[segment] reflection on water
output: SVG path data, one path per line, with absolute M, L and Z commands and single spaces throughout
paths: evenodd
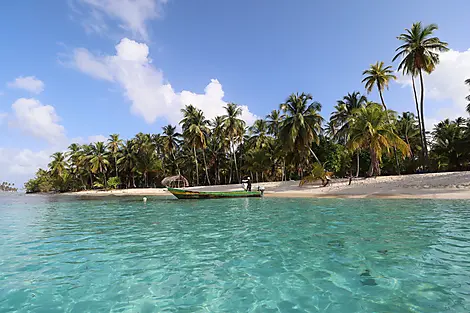
M 181 201 L 151 197 L 145 205 L 140 198 L 84 200 L 50 196 L 0 196 L 0 312 L 324 312 L 470 312 L 470 201 L 449 201 L 306 199 L 245 199 Z

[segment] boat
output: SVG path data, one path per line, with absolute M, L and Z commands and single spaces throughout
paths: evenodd
M 257 197 L 261 197 L 263 194 L 263 190 L 257 191 L 229 191 L 225 192 L 207 191 L 197 191 L 189 190 L 174 188 L 167 187 L 168 191 L 172 193 L 176 198 L 181 199 L 202 199 L 225 198 L 234 198 Z

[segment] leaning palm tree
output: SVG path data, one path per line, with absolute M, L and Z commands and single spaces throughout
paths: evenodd
M 365 85 L 367 92 L 370 93 L 374 87 L 377 87 L 378 92 L 380 96 L 381 102 L 385 110 L 387 110 L 387 108 L 384 101 L 383 94 L 384 89 L 387 88 L 388 89 L 389 82 L 396 79 L 396 77 L 393 73 L 392 67 L 388 66 L 384 67 L 384 62 L 376 62 L 376 64 L 372 64 L 369 69 L 365 70 L 362 75 L 366 75 L 362 81 Z
M 320 163 L 319 159 L 311 148 L 312 143 L 318 143 L 321 130 L 321 126 L 323 119 L 319 113 L 321 109 L 321 103 L 314 101 L 312 95 L 304 93 L 300 94 L 291 94 L 284 103 L 280 105 L 281 110 L 287 115 L 280 126 L 280 139 L 288 152 L 299 151 L 299 152 L 308 151 L 312 154 L 317 162 Z
M 434 31 L 438 29 L 437 25 L 433 24 L 423 27 L 420 21 L 412 25 L 411 29 L 407 29 L 397 37 L 403 44 L 395 50 L 397 52 L 392 61 L 402 58 L 397 70 L 402 70 L 405 74 L 409 74 L 413 77 L 419 75 L 421 91 L 420 98 L 420 112 L 417 112 L 420 117 L 420 127 L 423 144 L 423 150 L 426 164 L 429 165 L 428 151 L 426 139 L 426 134 L 424 116 L 424 84 L 422 72 L 431 73 L 439 62 L 439 56 L 438 52 L 448 51 L 448 44 L 442 41 L 437 37 L 432 37 Z
M 467 102 L 468 100 L 469 102 L 467 105 L 466 109 L 469 114 L 470 114 L 470 96 L 469 94 L 466 98 Z M 465 82 L 466 84 L 470 86 L 470 79 L 467 79 Z
M 235 169 L 236 174 L 239 182 L 240 182 L 240 174 L 238 170 L 236 156 L 236 145 L 242 142 L 245 129 L 245 121 L 239 118 L 242 113 L 242 109 L 237 104 L 233 103 L 228 103 L 224 108 L 226 109 L 226 113 L 227 114 L 223 115 L 224 121 L 224 131 L 226 135 L 229 139 L 230 145 L 230 150 L 232 151 Z M 230 179 L 231 182 L 231 176 Z
M 115 176 L 117 177 L 119 176 L 117 160 L 118 153 L 123 143 L 123 140 L 119 138 L 119 134 L 111 134 L 109 137 L 107 144 L 107 147 L 111 153 L 114 159 L 115 167 Z
M 331 113 L 330 122 L 330 126 L 333 131 L 333 138 L 344 145 L 348 141 L 350 125 L 350 118 L 355 110 L 362 107 L 366 105 L 368 101 L 366 96 L 360 94 L 360 93 L 356 91 L 351 94 L 349 92 L 348 95 L 344 96 L 342 100 L 338 100 L 336 106 L 333 108 L 336 110 Z M 360 166 L 360 150 L 356 150 L 356 177 L 360 176 L 359 175 Z
M 410 148 L 394 131 L 392 125 L 389 121 L 394 119 L 394 111 L 384 110 L 381 105 L 375 103 L 371 103 L 366 106 L 355 110 L 353 114 L 350 118 L 350 134 L 347 147 L 354 151 L 358 149 L 369 149 L 371 160 L 368 176 L 373 176 L 380 175 L 380 164 L 383 153 L 389 154 L 395 147 L 405 155 L 408 155 Z
M 195 165 L 196 173 L 196 181 L 199 186 L 199 176 L 197 156 L 196 149 L 202 149 L 203 158 L 205 169 L 206 179 L 209 185 L 211 184 L 208 172 L 207 164 L 204 151 L 207 147 L 207 139 L 209 135 L 210 131 L 209 126 L 209 121 L 205 119 L 203 112 L 191 105 L 188 105 L 180 111 L 183 113 L 183 119 L 179 122 L 182 126 L 183 131 L 183 135 L 186 141 L 192 146 L 194 154 Z

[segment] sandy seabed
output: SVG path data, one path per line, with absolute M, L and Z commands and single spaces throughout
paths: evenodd
M 333 179 L 330 186 L 322 187 L 316 184 L 299 187 L 299 181 L 270 182 L 262 183 L 253 183 L 253 191 L 259 186 L 265 187 L 265 197 L 292 197 L 315 198 L 325 197 L 344 198 L 392 198 L 403 199 L 407 198 L 414 199 L 470 199 L 470 172 L 449 172 L 426 174 L 419 174 L 395 176 L 386 176 L 366 179 L 362 178 L 354 179 L 351 185 L 348 185 L 348 179 Z M 69 193 L 63 195 L 87 196 L 172 196 L 165 188 L 135 188 L 128 189 L 105 191 L 92 190 Z M 228 191 L 241 190 L 241 184 L 192 187 L 188 190 L 209 191 Z

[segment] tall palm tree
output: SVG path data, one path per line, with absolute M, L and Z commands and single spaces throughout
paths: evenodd
M 362 107 L 366 105 L 368 101 L 366 96 L 360 94 L 360 93 L 356 91 L 351 94 L 349 92 L 348 95 L 344 96 L 342 100 L 338 100 L 336 106 L 333 108 L 336 110 L 331 113 L 330 122 L 334 132 L 333 137 L 335 139 L 339 142 L 344 144 L 348 141 L 350 125 L 350 118 L 355 110 Z M 356 150 L 356 177 L 360 176 L 359 175 L 360 165 L 360 150 Z
M 384 100 L 383 95 L 383 91 L 385 87 L 388 89 L 389 82 L 396 79 L 396 77 L 393 73 L 393 70 L 391 66 L 384 67 L 384 62 L 378 62 L 375 64 L 371 65 L 369 69 L 364 71 L 362 75 L 367 75 L 362 81 L 365 85 L 367 92 L 370 93 L 375 86 L 377 87 L 384 110 L 388 110 Z M 396 169 L 398 174 L 400 174 L 400 167 L 395 148 L 394 149 L 394 156 L 396 163 Z
M 395 50 L 397 52 L 392 61 L 402 58 L 397 70 L 411 75 L 413 80 L 414 76 L 419 75 L 421 91 L 420 98 L 420 112 L 416 112 L 420 115 L 420 128 L 422 133 L 423 149 L 426 164 L 429 166 L 429 161 L 424 116 L 424 83 L 422 73 L 424 71 L 429 74 L 433 71 L 439 62 L 439 56 L 438 52 L 448 51 L 448 44 L 442 41 L 437 37 L 432 37 L 434 32 L 439 28 L 436 24 L 431 24 L 423 27 L 420 21 L 412 25 L 411 29 L 405 29 L 405 33 L 401 34 L 396 38 L 404 43 Z
M 383 92 L 386 87 L 388 89 L 389 82 L 396 79 L 396 77 L 393 73 L 393 70 L 391 66 L 384 67 L 384 62 L 376 62 L 376 64 L 372 64 L 369 69 L 365 70 L 362 75 L 366 75 L 362 81 L 365 85 L 366 90 L 369 94 L 375 86 L 376 87 L 380 96 L 381 102 L 385 110 L 387 110 L 386 104 L 385 104 L 383 96 Z
M 469 94 L 466 98 L 467 102 L 468 100 L 469 102 L 467 105 L 466 109 L 469 114 L 470 114 L 470 96 Z M 470 79 L 467 79 L 465 82 L 466 84 L 470 86 Z
M 360 148 L 368 148 L 370 152 L 371 162 L 370 167 L 368 172 L 368 176 L 373 176 L 380 175 L 380 164 L 381 158 L 384 153 L 390 153 L 393 147 L 399 150 L 405 155 L 409 155 L 409 147 L 394 131 L 392 125 L 389 121 L 394 118 L 394 113 L 388 110 L 384 110 L 381 105 L 375 103 L 371 103 L 366 106 L 356 109 L 350 119 L 350 134 L 347 147 L 354 151 Z
M 266 120 L 268 129 L 268 133 L 272 135 L 277 138 L 279 134 L 279 130 L 283 117 L 280 112 L 280 110 L 272 110 L 271 113 L 266 116 Z
M 92 156 L 90 160 L 91 165 L 91 169 L 94 174 L 99 173 L 103 175 L 104 181 L 103 179 L 104 184 L 102 184 L 106 187 L 107 182 L 106 178 L 106 174 L 107 168 L 108 167 L 110 163 L 107 158 L 107 154 L 105 146 L 106 145 L 102 142 L 96 142 L 95 144 L 91 146 L 92 148 Z
M 212 154 L 212 158 L 215 164 L 215 169 L 216 173 L 215 180 L 218 185 L 221 181 L 220 170 L 221 172 L 221 159 L 224 160 L 225 154 L 229 146 L 229 142 L 225 136 L 224 123 L 224 116 L 216 116 L 210 123 L 212 130 L 210 138 L 210 147 Z
M 314 101 L 312 95 L 304 93 L 300 94 L 296 94 L 291 94 L 284 103 L 280 105 L 281 110 L 286 114 L 286 116 L 280 128 L 280 139 L 287 151 L 309 151 L 314 157 L 319 164 L 320 162 L 313 150 L 311 148 L 312 143 L 318 143 L 321 130 L 321 126 L 323 119 L 319 113 L 321 109 L 321 103 Z
M 414 156 L 414 152 L 412 148 L 414 146 L 417 150 L 419 145 L 416 141 L 416 139 L 420 133 L 420 129 L 418 121 L 416 117 L 413 113 L 407 112 L 403 112 L 402 116 L 399 116 L 395 127 L 398 135 L 410 146 L 410 153 L 412 158 Z
M 254 123 L 249 129 L 251 136 L 249 139 L 249 143 L 254 147 L 260 149 L 265 148 L 270 143 L 270 139 L 272 139 L 272 137 L 268 136 L 268 125 L 266 121 L 267 120 L 259 119 L 254 122 Z
M 82 168 L 82 164 L 81 160 L 83 156 L 83 151 L 81 146 L 75 143 L 72 143 L 68 148 L 67 156 L 69 157 L 69 163 L 70 170 L 74 177 L 79 179 L 83 188 L 86 189 L 86 185 L 84 181 L 83 182 Z
M 123 140 L 119 138 L 119 134 L 111 134 L 109 137 L 107 144 L 107 147 L 109 150 L 114 159 L 115 167 L 115 174 L 117 178 L 119 176 L 117 160 L 118 153 L 123 143 Z
M 205 168 L 206 180 L 210 186 L 210 180 L 208 172 L 207 164 L 204 151 L 207 147 L 207 139 L 209 135 L 210 131 L 209 126 L 209 121 L 205 119 L 203 112 L 191 105 L 188 105 L 180 111 L 183 113 L 183 119 L 179 122 L 182 126 L 183 132 L 183 136 L 192 147 L 193 148 L 195 164 L 197 185 L 199 185 L 199 177 L 197 156 L 196 149 L 202 149 L 203 159 Z
M 51 156 L 52 160 L 51 161 L 48 165 L 50 172 L 52 176 L 53 177 L 57 179 L 62 179 L 66 171 L 67 167 L 67 163 L 66 158 L 64 153 L 60 152 L 56 152 Z
M 168 158 L 173 159 L 173 161 L 176 165 L 178 173 L 179 174 L 181 173 L 180 172 L 178 164 L 176 161 L 175 153 L 178 148 L 179 147 L 181 134 L 177 132 L 176 131 L 176 126 L 173 126 L 169 124 L 163 127 L 162 141 L 163 147 L 163 151 L 167 154 Z
M 227 113 L 223 115 L 224 121 L 224 131 L 226 135 L 229 139 L 230 145 L 230 150 L 232 151 L 235 168 L 235 172 L 238 178 L 238 182 L 240 182 L 240 174 L 238 170 L 236 156 L 236 145 L 242 142 L 245 129 L 245 122 L 240 117 L 242 113 L 242 109 L 238 105 L 234 103 L 229 103 L 224 107 Z M 231 176 L 230 179 L 231 182 Z
M 123 143 L 122 148 L 119 153 L 117 162 L 119 167 L 121 171 L 125 173 L 126 181 L 127 181 L 126 186 L 129 187 L 131 186 L 131 182 L 134 188 L 136 187 L 135 180 L 135 174 L 137 161 L 137 157 L 135 153 L 134 144 L 134 140 L 128 140 Z M 129 178 L 130 175 L 130 180 Z

